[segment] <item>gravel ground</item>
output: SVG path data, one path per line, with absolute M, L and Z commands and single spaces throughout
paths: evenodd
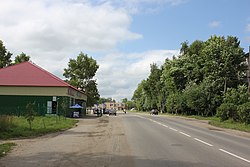
M 17 145 L 8 155 L 0 160 L 0 167 L 17 167 L 21 166 L 26 167 L 57 167 L 61 166 L 74 167 L 92 167 L 133 166 L 133 159 L 130 155 L 130 149 L 125 134 L 121 116 L 117 116 L 107 117 L 109 116 L 98 117 L 90 116 L 83 119 L 79 119 L 79 122 L 76 127 L 60 133 L 52 134 L 37 138 L 32 139 L 14 140 Z

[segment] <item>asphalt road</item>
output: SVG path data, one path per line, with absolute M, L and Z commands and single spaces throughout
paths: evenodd
M 18 144 L 6 157 L 0 159 L 0 167 L 17 167 L 21 166 L 28 167 L 65 167 L 63 166 L 73 167 L 153 167 L 250 167 L 250 137 L 243 137 L 232 134 L 222 129 L 213 127 L 199 121 L 195 121 L 191 119 L 182 119 L 173 117 L 159 116 L 154 116 L 130 113 L 125 114 L 120 112 L 115 116 L 105 116 L 101 117 L 91 116 L 80 119 L 78 124 L 73 128 L 66 131 L 53 134 L 49 134 L 38 138 L 24 139 L 10 141 Z
M 122 115 L 126 134 L 135 166 L 144 167 L 156 167 L 160 166 L 169 167 L 240 167 L 250 167 L 250 138 L 237 136 L 225 133 L 225 132 L 214 129 L 209 129 L 205 127 L 194 125 L 190 121 L 182 119 L 159 116 L 140 115 L 132 114 Z

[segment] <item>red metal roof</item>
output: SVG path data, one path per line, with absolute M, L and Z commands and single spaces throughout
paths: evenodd
M 63 87 L 70 87 L 80 92 L 79 90 L 52 74 L 38 66 L 31 62 L 24 62 L 19 64 L 0 69 L 0 86 L 42 86 Z

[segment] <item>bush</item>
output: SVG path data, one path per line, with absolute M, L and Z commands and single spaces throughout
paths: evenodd
M 217 108 L 217 116 L 219 116 L 221 121 L 224 121 L 230 119 L 228 118 L 232 118 L 235 121 L 239 119 L 239 117 L 237 111 L 237 106 L 232 103 L 223 103 L 220 105 L 221 106 Z
M 7 131 L 8 130 L 14 125 L 13 116 L 4 115 L 0 115 L 0 131 Z
M 27 104 L 26 108 L 25 117 L 27 120 L 29 124 L 30 130 L 32 129 L 32 122 L 33 122 L 35 118 L 36 112 L 34 111 L 35 103 L 31 103 Z
M 250 124 L 250 102 L 246 102 L 248 103 L 245 103 L 241 105 L 238 106 L 238 114 L 241 122 L 242 122 L 246 124 Z
M 180 93 L 174 93 L 169 95 L 166 101 L 166 108 L 169 113 L 181 114 L 185 111 L 186 107 L 185 99 L 184 98 L 182 94 Z
M 239 85 L 236 90 L 236 88 L 229 88 L 224 96 L 223 102 L 226 103 L 232 103 L 236 105 L 240 105 L 244 103 L 248 102 L 249 95 L 247 89 L 248 88 L 244 85 Z

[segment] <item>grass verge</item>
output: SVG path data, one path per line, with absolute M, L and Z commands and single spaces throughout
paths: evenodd
M 218 127 L 237 130 L 248 132 L 250 132 L 250 123 L 249 125 L 242 123 L 233 121 L 233 120 L 220 121 L 220 118 L 216 117 L 210 117 L 194 116 L 188 116 L 186 117 L 193 118 L 201 120 L 208 120 L 210 125 L 212 125 Z
M 210 125 L 211 123 L 211 125 L 223 128 L 238 130 L 248 132 L 250 132 L 250 125 L 245 125 L 247 124 L 235 122 L 231 120 L 229 120 L 222 122 L 218 120 L 213 120 L 209 122 Z
M 32 128 L 30 131 L 29 126 L 29 125 L 27 121 L 24 117 L 13 117 L 13 125 L 9 128 L 3 131 L 1 131 L 0 135 L 0 139 L 7 139 L 14 138 L 27 137 L 45 135 L 43 134 L 55 132 L 68 129 L 74 126 L 78 121 L 73 119 L 64 118 L 60 118 L 56 116 L 52 116 L 50 117 L 35 117 L 34 121 L 32 123 Z
M 14 143 L 3 143 L 5 144 L 0 144 L 0 158 L 4 156 L 10 151 L 12 151 L 10 150 L 14 147 L 13 146 L 17 145 Z

